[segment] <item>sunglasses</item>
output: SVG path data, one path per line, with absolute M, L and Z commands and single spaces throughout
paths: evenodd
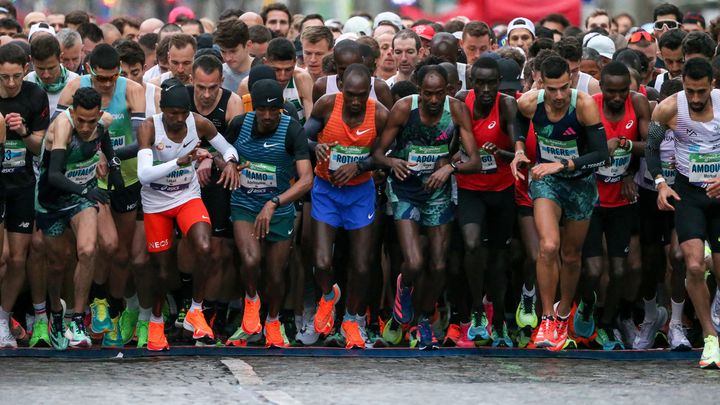
M 630 44 L 634 43 L 639 42 L 643 40 L 650 42 L 656 41 L 653 35 L 645 31 L 640 30 L 632 34 L 628 40 L 629 45 Z
M 119 69 L 118 73 L 115 74 L 111 76 L 101 76 L 97 74 L 96 73 L 90 65 L 89 67 L 89 71 L 93 78 L 99 82 L 108 83 L 116 81 L 121 75 L 123 69 Z
M 659 20 L 654 23 L 654 29 L 657 30 L 662 30 L 666 28 L 669 30 L 671 30 L 679 28 L 680 23 L 674 20 Z

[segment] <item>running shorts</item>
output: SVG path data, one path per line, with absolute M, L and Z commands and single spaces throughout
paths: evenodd
M 335 187 L 325 179 L 315 176 L 311 194 L 312 201 L 311 214 L 313 219 L 327 224 L 335 228 L 342 228 L 346 230 L 354 230 L 363 228 L 373 223 L 375 214 L 375 186 L 372 178 L 367 182 L 356 185 L 339 187 Z
M 212 237 L 233 238 L 233 229 L 230 220 L 230 196 L 231 192 L 220 185 L 211 183 L 201 189 L 202 200 L 209 213 L 212 226 Z
M 43 212 L 38 211 L 36 214 L 36 223 L 38 228 L 42 231 L 45 236 L 54 237 L 59 237 L 63 235 L 65 231 L 69 228 L 72 218 L 81 212 L 89 208 L 93 208 L 97 210 L 99 208 L 92 202 L 84 198 L 79 200 L 79 203 L 72 208 L 66 210 Z
M 119 190 L 112 190 L 109 192 L 110 196 L 110 206 L 113 211 L 121 214 L 133 211 L 140 207 L 141 197 L 140 193 L 142 186 L 140 182 L 137 182 Z
M 483 230 L 482 237 L 489 247 L 498 249 L 508 248 L 514 231 L 515 215 L 515 198 L 514 185 L 502 191 L 487 191 L 469 190 L 458 188 L 458 221 L 461 228 L 468 224 L 479 224 Z
M 552 175 L 548 175 L 539 180 L 533 180 L 530 184 L 530 196 L 535 200 L 542 198 L 548 199 L 556 203 L 562 210 L 562 215 L 564 219 L 572 221 L 582 221 L 591 219 L 594 207 L 598 201 L 598 195 L 597 186 L 593 175 L 575 179 L 569 179 L 561 178 Z
M 186 235 L 193 225 L 202 222 L 212 224 L 206 208 L 200 198 L 193 198 L 185 203 L 169 210 L 156 213 L 144 213 L 144 226 L 146 234 L 146 239 L 149 252 L 154 253 L 168 250 L 172 245 L 174 230 L 175 221 L 183 234 Z
M 294 229 L 295 215 L 294 212 L 290 215 L 280 215 L 274 214 L 270 222 L 270 233 L 264 238 L 271 242 L 279 242 L 288 240 L 292 238 Z M 258 214 L 235 205 L 231 205 L 231 219 L 233 222 L 242 221 L 254 224 Z
M 690 184 L 688 178 L 678 173 L 673 188 L 680 197 L 680 201 L 674 201 L 675 213 L 675 223 L 679 244 L 694 239 L 707 240 L 713 253 L 720 253 L 720 200 L 708 198 L 705 189 Z
M 429 227 L 443 225 L 448 223 L 453 219 L 454 213 L 454 206 L 451 200 L 450 188 L 444 186 L 435 191 L 428 200 L 420 201 L 413 201 L 399 197 L 393 190 L 393 182 L 390 178 L 387 183 L 386 193 L 392 207 L 392 212 L 395 220 L 412 220 L 419 223 L 423 226 Z
M 594 208 L 589 227 L 583 248 L 583 257 L 588 258 L 601 257 L 604 255 L 603 248 L 603 236 L 605 236 L 607 247 L 608 256 L 616 258 L 624 258 L 628 255 L 633 223 L 635 219 L 635 210 L 632 204 L 618 207 L 608 208 L 598 206 Z
M 11 233 L 30 234 L 34 231 L 35 211 L 35 185 L 32 186 L 12 189 L 6 189 L 5 196 L 5 230 Z
M 638 187 L 638 213 L 639 233 L 641 245 L 648 246 L 646 245 L 661 244 L 664 246 L 671 243 L 672 231 L 674 227 L 674 213 L 671 211 L 660 211 L 657 205 L 657 199 L 658 193 L 654 191 L 648 190 L 642 187 Z

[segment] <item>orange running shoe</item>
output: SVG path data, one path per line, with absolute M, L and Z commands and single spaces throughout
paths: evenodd
M 535 347 L 539 348 L 550 347 L 554 346 L 555 340 L 556 327 L 555 320 L 551 317 L 547 317 L 543 316 L 535 337 L 533 340 Z
M 365 349 L 365 341 L 361 334 L 358 323 L 357 321 L 344 320 L 341 326 L 346 342 L 346 349 L 354 349 L 352 348 Z
M 568 330 L 569 318 L 566 318 L 563 320 L 558 317 L 555 321 L 556 338 L 552 341 L 553 345 L 548 348 L 552 351 L 559 351 L 565 348 L 565 345 L 568 339 Z
M 446 335 L 443 342 L 443 346 L 448 347 L 453 347 L 457 346 L 457 343 L 461 336 L 461 327 L 457 324 L 450 324 L 447 330 Z
M 214 333 L 206 321 L 202 309 L 196 308 L 187 313 L 183 322 L 183 326 L 185 330 L 192 331 L 194 339 L 199 339 L 206 337 L 214 340 Z
M 289 346 L 289 342 L 285 334 L 284 327 L 278 319 L 274 321 L 266 321 L 265 326 L 265 346 L 268 348 L 274 347 L 279 348 L 284 348 Z
M 326 300 L 324 296 L 321 297 L 319 302 L 317 311 L 315 316 L 314 325 L 316 332 L 320 334 L 328 334 L 334 325 L 335 306 L 341 297 L 341 292 L 337 284 L 333 285 L 334 298 L 330 300 Z
M 168 350 L 170 347 L 164 332 L 164 323 L 160 322 L 149 322 L 148 339 L 147 346 L 148 350 L 153 351 L 159 351 Z
M 260 333 L 262 330 L 262 326 L 260 322 L 260 313 L 261 302 L 259 297 L 255 300 L 250 299 L 246 297 L 244 301 L 244 310 L 242 323 L 242 327 L 243 331 L 249 335 Z

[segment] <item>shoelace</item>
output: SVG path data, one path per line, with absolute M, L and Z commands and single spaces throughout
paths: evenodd
M 106 319 L 107 317 L 107 305 L 105 304 L 97 303 L 95 306 L 97 318 L 100 319 Z
M 533 303 L 533 298 L 532 296 L 528 296 L 523 294 L 523 302 L 524 312 L 527 314 L 531 314 L 534 312 Z
M 53 329 L 57 332 L 61 332 L 62 334 L 64 325 L 63 322 L 64 321 L 63 316 L 59 316 L 51 315 L 51 320 Z

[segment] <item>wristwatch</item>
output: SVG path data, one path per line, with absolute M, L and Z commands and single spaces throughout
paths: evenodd
M 560 162 L 561 163 L 563 167 L 563 171 L 567 171 L 569 165 L 569 161 L 566 159 L 561 159 Z
M 666 180 L 663 176 L 655 178 L 654 182 L 655 186 L 656 191 L 661 183 L 666 183 Z
M 270 201 L 275 204 L 276 208 L 280 206 L 280 200 L 278 196 L 274 196 Z
M 453 173 L 456 173 L 458 170 L 458 168 L 456 164 L 454 163 L 456 162 L 451 162 L 450 165 L 452 167 L 453 171 Z
M 114 168 L 120 167 L 121 165 L 121 160 L 116 156 L 112 157 L 109 162 L 109 167 Z

